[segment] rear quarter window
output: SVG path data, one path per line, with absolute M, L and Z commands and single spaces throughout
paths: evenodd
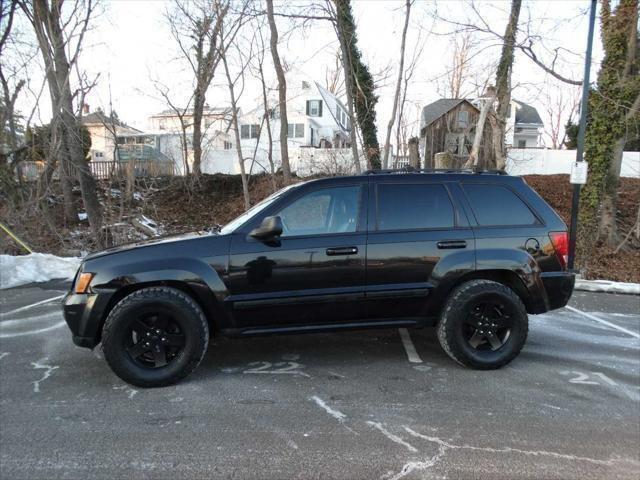
M 536 217 L 528 206 L 511 190 L 505 187 L 499 185 L 479 184 L 462 184 L 469 201 L 475 217 L 479 225 L 484 226 L 521 226 L 532 225 L 538 223 Z

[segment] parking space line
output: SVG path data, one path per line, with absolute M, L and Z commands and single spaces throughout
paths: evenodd
M 640 334 L 637 333 L 624 328 L 602 319 L 586 312 L 582 311 L 570 306 L 566 306 L 566 308 L 585 317 L 618 330 L 631 336 L 635 338 L 640 339 Z
M 46 304 L 62 298 L 64 297 L 64 294 L 55 297 L 44 300 L 28 305 L 21 307 L 11 311 L 7 312 L 0 313 L 1 316 L 6 316 L 24 311 L 40 305 Z
M 422 361 L 418 354 L 412 341 L 409 333 L 406 328 L 400 328 L 399 331 L 400 336 L 407 355 L 409 362 L 414 363 L 422 363 Z

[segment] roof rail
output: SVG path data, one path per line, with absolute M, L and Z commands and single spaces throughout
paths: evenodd
M 490 169 L 475 169 L 471 168 L 453 169 L 440 168 L 418 169 L 409 166 L 404 168 L 394 169 L 366 170 L 362 175 L 389 174 L 414 173 L 451 173 L 482 174 L 505 175 L 509 175 L 504 170 Z

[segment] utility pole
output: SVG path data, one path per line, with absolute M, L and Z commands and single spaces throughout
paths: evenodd
M 596 0 L 591 0 L 588 35 L 582 89 L 579 128 L 577 143 L 576 160 L 576 166 L 580 166 L 583 161 L 584 144 L 585 136 L 589 93 L 591 61 L 595 21 L 597 4 Z M 579 203 L 581 186 L 582 182 L 573 184 L 570 232 L 569 231 L 568 269 L 573 270 L 574 266 L 577 235 L 577 230 Z

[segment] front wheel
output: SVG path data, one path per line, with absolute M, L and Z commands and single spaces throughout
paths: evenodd
M 103 328 L 102 347 L 107 362 L 114 372 L 123 380 L 131 384 L 142 387 L 158 387 L 174 384 L 192 372 L 200 363 L 206 351 L 209 335 L 207 321 L 200 307 L 191 297 L 179 290 L 166 287 L 149 287 L 134 292 L 122 299 L 110 312 Z
M 523 347 L 528 333 L 528 319 L 525 307 L 516 293 L 505 285 L 487 280 L 472 280 L 461 285 L 452 292 L 443 309 L 437 331 L 441 346 L 450 357 L 462 365 L 481 370 L 496 369 L 507 364 L 517 356 Z

